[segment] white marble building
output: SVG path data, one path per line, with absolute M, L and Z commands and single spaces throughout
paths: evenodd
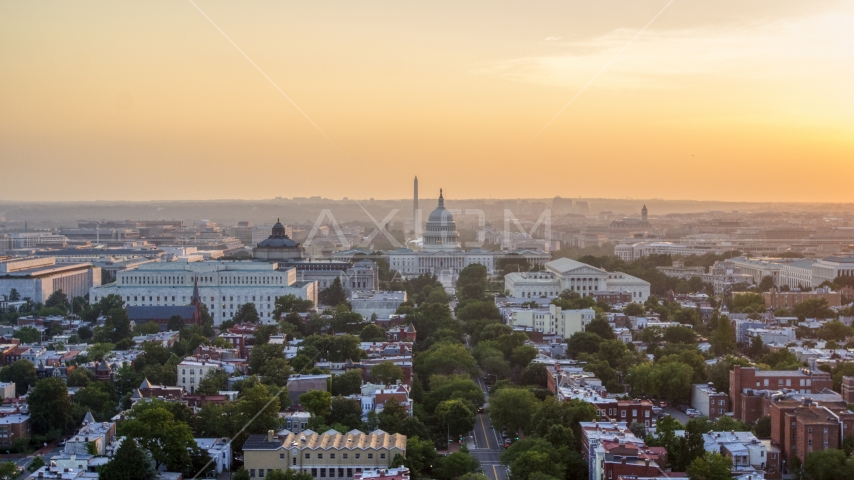
M 424 233 L 422 251 L 416 251 L 405 247 L 384 253 L 391 269 L 396 271 L 406 278 L 412 278 L 424 274 L 437 275 L 444 284 L 452 284 L 462 269 L 472 264 L 479 264 L 485 267 L 488 275 L 494 275 L 499 271 L 498 264 L 500 259 L 513 256 L 525 258 L 530 266 L 541 266 L 552 258 L 548 253 L 530 250 L 504 251 L 489 251 L 478 248 L 466 251 L 461 248 L 458 241 L 459 236 L 453 216 L 444 206 L 444 199 L 440 191 L 437 208 L 429 215 Z
M 118 272 L 115 283 L 90 288 L 90 301 L 95 302 L 110 294 L 119 295 L 127 305 L 168 305 L 177 306 L 189 304 L 192 297 L 194 278 L 197 278 L 200 295 L 216 325 L 231 319 L 244 303 L 254 303 L 263 323 L 271 323 L 275 321 L 272 317 L 276 299 L 281 296 L 291 295 L 317 303 L 318 288 L 316 281 L 298 281 L 296 269 L 278 270 L 279 263 L 244 261 L 206 261 L 189 263 L 173 262 L 160 262 L 144 264 L 135 269 Z
M 576 292 L 583 296 L 587 296 L 596 291 L 622 291 L 631 292 L 634 302 L 642 303 L 647 300 L 650 294 L 650 283 L 643 280 L 621 272 L 610 272 L 567 258 L 560 258 L 547 263 L 543 272 L 515 272 L 505 275 L 505 288 L 511 297 L 557 297 L 564 289 Z

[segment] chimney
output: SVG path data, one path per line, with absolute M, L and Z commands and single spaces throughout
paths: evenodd
M 275 431 L 273 430 L 268 430 L 267 435 L 267 441 L 269 442 L 273 442 L 275 437 Z

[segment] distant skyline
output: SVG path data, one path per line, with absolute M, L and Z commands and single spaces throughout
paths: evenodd
M 0 8 L 0 201 L 27 201 L 260 199 L 301 197 L 411 199 L 416 174 L 422 205 L 431 204 L 443 187 L 447 198 L 620 198 L 746 202 L 854 203 L 854 0 L 811 2 L 788 0 L 693 2 L 682 0 L 517 3 L 477 1 L 410 4 L 387 1 L 360 2 L 221 3 L 204 0 L 189 2 L 106 3 L 83 0 L 75 2 L 4 2 Z

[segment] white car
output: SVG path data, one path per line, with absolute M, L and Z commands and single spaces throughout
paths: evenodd
M 690 408 L 686 410 L 686 414 L 691 418 L 699 417 L 700 413 L 698 410 L 692 408 Z

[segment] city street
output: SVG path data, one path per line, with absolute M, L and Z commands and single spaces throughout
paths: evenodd
M 500 463 L 500 454 L 504 451 L 502 438 L 499 432 L 494 429 L 488 414 L 478 414 L 473 434 L 474 440 L 474 449 L 469 445 L 470 453 L 480 461 L 483 472 L 490 480 L 507 480 L 509 477 L 505 466 Z M 476 381 L 484 390 L 484 394 L 488 396 L 488 392 L 481 378 L 477 378 Z

